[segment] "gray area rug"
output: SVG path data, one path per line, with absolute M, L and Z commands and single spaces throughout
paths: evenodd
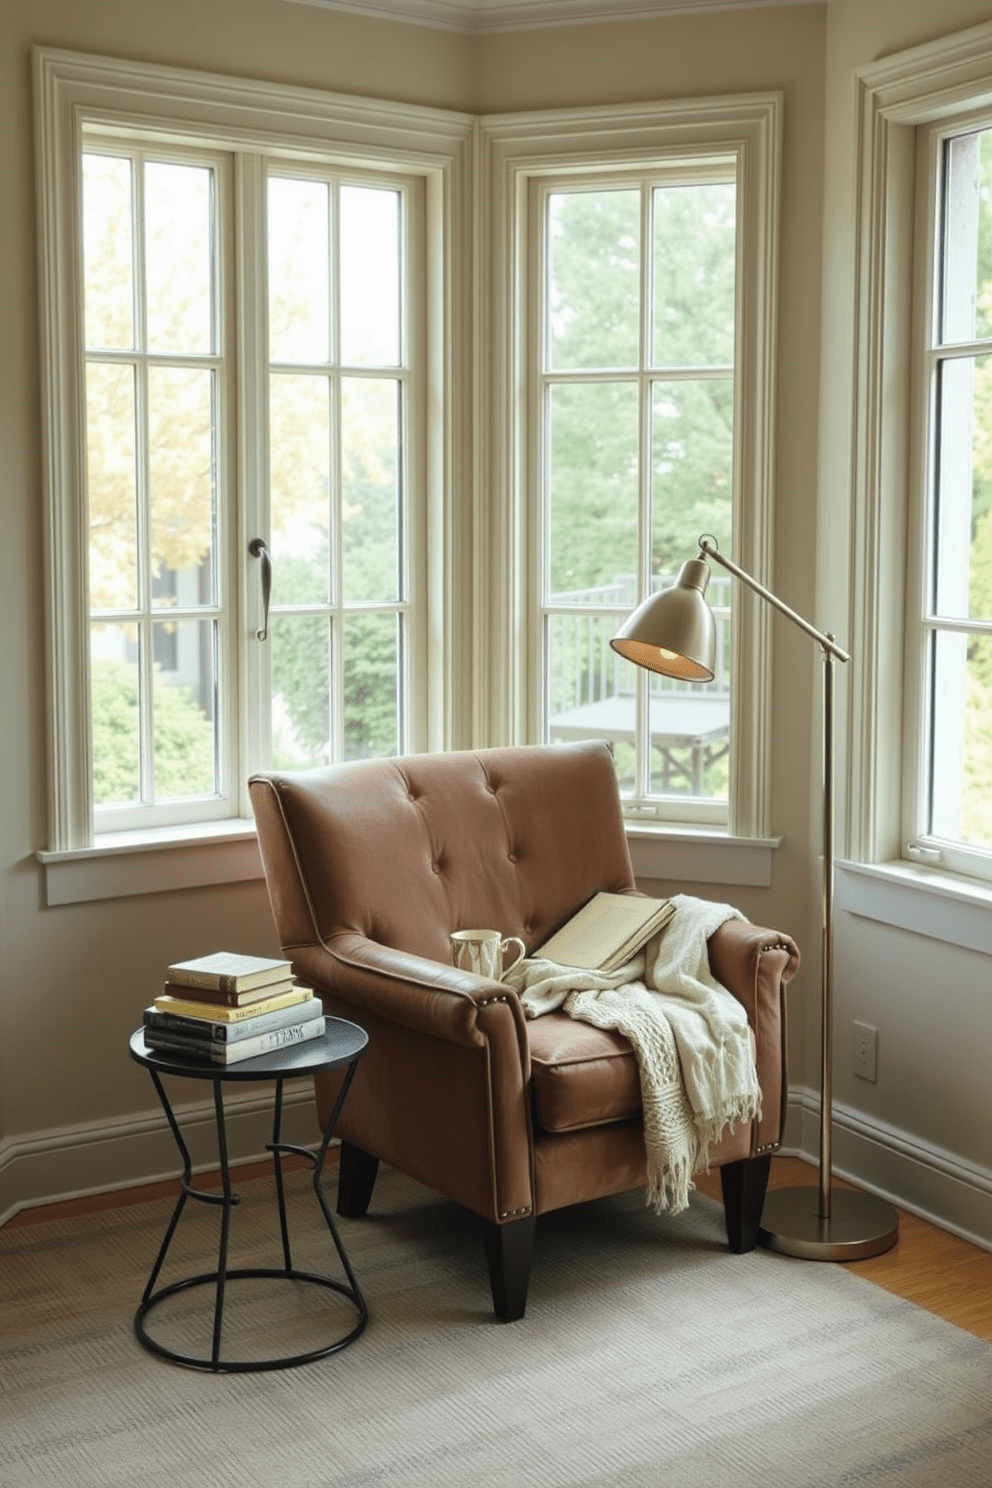
M 758 1252 L 739 1258 L 725 1252 L 720 1206 L 697 1194 L 687 1214 L 660 1222 L 635 1193 L 542 1218 L 526 1319 L 510 1326 L 492 1321 L 480 1226 L 474 1218 L 394 1172 L 382 1171 L 368 1218 L 339 1224 L 372 1314 L 368 1329 L 351 1347 L 325 1360 L 279 1373 L 216 1375 L 179 1368 L 142 1350 L 132 1332 L 133 1313 L 173 1205 L 165 1200 L 82 1218 L 0 1232 L 0 1484 L 7 1488 L 127 1485 L 134 1488 L 443 1488 L 613 1488 L 715 1488 L 726 1483 L 751 1488 L 992 1488 L 992 1346 L 837 1267 Z M 353 1312 L 336 1294 L 283 1282 L 230 1283 L 225 1343 L 246 1358 L 304 1349 L 349 1330 Z M 279 1265 L 278 1235 L 267 1181 L 244 1183 L 232 1223 L 232 1264 Z M 209 1350 L 210 1292 L 199 1288 L 162 1305 L 148 1323 L 155 1336 L 192 1351 Z M 165 1280 L 214 1268 L 219 1217 L 216 1209 L 188 1205 Z M 303 1172 L 289 1176 L 297 1266 L 330 1270 L 330 1244 Z

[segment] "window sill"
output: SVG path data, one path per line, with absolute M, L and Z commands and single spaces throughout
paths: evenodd
M 948 872 L 900 861 L 880 864 L 838 863 L 836 867 L 836 907 L 856 916 L 986 954 L 992 954 L 992 886 Z
M 44 871 L 48 907 L 260 879 L 264 878 L 253 821 L 240 819 L 228 822 L 137 833 L 109 834 L 90 847 L 60 852 L 39 851 L 36 855 Z M 773 856 L 782 839 L 735 838 L 722 831 L 629 823 L 626 834 L 636 877 L 699 884 L 719 884 L 767 887 L 771 884 Z
M 782 839 L 734 837 L 723 831 L 628 823 L 627 838 L 635 877 L 688 883 L 767 887 L 771 885 L 774 854 Z
M 44 870 L 46 903 L 49 907 L 67 904 L 261 879 L 263 874 L 253 821 L 244 819 L 206 824 L 201 828 L 188 827 L 131 833 L 109 834 L 90 847 L 62 852 L 39 851 L 36 855 Z

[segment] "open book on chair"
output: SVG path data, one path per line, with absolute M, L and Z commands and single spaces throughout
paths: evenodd
M 676 912 L 671 900 L 660 900 L 642 896 L 599 891 L 533 954 L 564 966 L 610 973 L 630 960 Z

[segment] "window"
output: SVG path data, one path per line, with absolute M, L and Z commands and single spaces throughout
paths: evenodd
M 51 553 L 52 849 L 69 854 L 126 831 L 168 832 L 247 818 L 246 779 L 255 767 L 304 768 L 326 762 L 440 746 L 450 734 L 451 629 L 448 568 L 427 558 L 427 521 L 445 549 L 455 538 L 449 448 L 458 422 L 458 402 L 450 376 L 459 275 L 448 248 L 469 124 L 463 117 L 41 51 L 36 54 L 41 129 L 42 243 L 48 432 L 48 516 Z
M 708 595 L 719 621 L 717 677 L 709 688 L 653 676 L 619 658 L 608 645 L 623 617 L 648 594 L 671 585 L 703 532 L 712 533 L 727 553 L 733 547 L 736 180 L 723 171 L 712 180 L 678 168 L 619 182 L 540 186 L 543 268 L 540 280 L 539 464 L 543 477 L 541 541 L 544 733 L 551 741 L 596 736 L 610 740 L 624 793 L 643 807 L 682 798 L 701 816 L 708 804 L 727 805 L 731 691 L 730 579 L 717 573 Z
M 612 743 L 630 819 L 728 831 L 738 838 L 768 838 L 769 611 L 716 573 L 708 590 L 720 623 L 721 661 L 715 686 L 675 686 L 623 663 L 607 645 L 619 622 L 652 588 L 671 582 L 708 531 L 750 571 L 768 578 L 773 496 L 773 387 L 780 99 L 768 97 L 638 106 L 483 121 L 481 163 L 492 312 L 488 396 L 490 441 L 482 450 L 491 501 L 482 518 L 492 551 L 507 556 L 495 568 L 486 621 L 491 640 L 485 670 L 492 683 L 489 723 L 509 719 L 512 740 L 603 737 Z
M 228 235 L 230 161 L 212 163 L 87 140 L 82 154 L 88 559 L 93 797 L 97 830 L 230 813 L 238 717 L 237 590 L 228 555 L 245 551 L 245 515 L 239 517 L 227 429 L 245 337 L 268 347 L 265 399 L 253 415 L 265 431 L 269 471 L 246 496 L 247 526 L 268 536 L 263 560 L 271 573 L 271 613 L 244 660 L 255 669 L 268 704 L 252 754 L 263 764 L 296 769 L 364 755 L 402 753 L 406 744 L 411 657 L 408 564 L 403 537 L 410 527 L 409 333 L 404 322 L 411 300 L 407 189 L 265 166 L 262 222 L 247 223 L 267 243 L 257 278 L 223 295 L 220 244 Z M 264 305 L 261 326 L 249 323 L 254 305 Z
M 988 658 L 992 629 L 988 564 L 990 485 L 988 470 L 990 356 L 992 349 L 989 165 L 992 130 L 992 28 L 986 24 L 886 59 L 859 72 L 859 141 L 854 400 L 854 498 L 850 576 L 833 570 L 836 588 L 851 582 L 851 752 L 846 771 L 848 854 L 863 863 L 898 866 L 903 860 L 980 880 L 992 880 L 992 790 L 990 782 L 992 711 Z M 947 878 L 942 893 L 974 893 Z M 833 474 L 844 479 L 841 454 Z
M 219 203 L 224 197 L 220 164 L 200 158 L 163 158 L 107 146 L 107 154 L 87 145 L 82 154 L 86 489 L 87 496 L 92 786 L 94 808 L 104 821 L 126 822 L 128 810 L 222 802 L 229 788 L 231 632 L 221 551 L 228 547 L 228 456 L 222 431 L 231 378 L 223 348 L 228 318 L 220 299 Z
M 269 517 L 273 563 L 270 674 L 270 758 L 279 768 L 305 768 L 339 759 L 403 753 L 409 745 L 411 665 L 416 650 L 411 633 L 409 559 L 405 542 L 417 509 L 410 490 L 416 445 L 410 411 L 417 399 L 410 344 L 410 194 L 405 188 L 271 173 L 268 178 L 268 379 Z
M 774 96 L 486 118 L 36 49 L 49 610 L 49 879 L 80 858 L 108 894 L 155 887 L 107 866 L 114 852 L 198 839 L 205 883 L 232 873 L 222 844 L 251 832 L 245 780 L 254 768 L 563 737 L 562 716 L 602 699 L 631 713 L 625 739 L 611 726 L 631 810 L 722 828 L 765 852 L 767 831 L 770 624 L 767 609 L 744 598 L 714 591 L 725 622 L 721 685 L 699 700 L 718 721 L 659 748 L 652 719 L 663 694 L 641 677 L 586 681 L 577 655 L 604 642 L 616 619 L 714 531 L 750 571 L 767 576 L 771 539 L 780 97 Z M 588 284 L 590 214 L 613 234 L 619 265 Z M 601 347 L 602 308 L 615 298 L 621 319 Z M 598 465 L 585 458 L 593 412 L 603 435 Z M 190 855 L 173 859 L 168 885 L 191 883 Z
M 922 475 L 926 490 L 922 511 L 922 591 L 911 634 L 919 636 L 920 657 L 911 658 L 922 679 L 916 808 L 908 834 L 917 855 L 955 867 L 992 873 L 992 126 L 947 134 L 946 127 L 928 138 L 924 154 L 937 165 L 937 178 L 923 200 L 936 205 L 932 213 L 933 268 L 923 321 L 921 385 L 926 411 L 927 443 Z

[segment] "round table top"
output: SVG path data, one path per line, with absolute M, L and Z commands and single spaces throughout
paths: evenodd
M 369 1041 L 367 1033 L 355 1023 L 328 1015 L 324 1033 L 321 1037 L 290 1045 L 231 1064 L 223 1064 L 182 1051 L 152 1048 L 145 1044 L 144 1027 L 136 1029 L 129 1041 L 130 1055 L 139 1063 L 158 1072 L 199 1079 L 253 1081 L 277 1078 L 294 1078 L 334 1069 L 351 1063 L 363 1053 Z

